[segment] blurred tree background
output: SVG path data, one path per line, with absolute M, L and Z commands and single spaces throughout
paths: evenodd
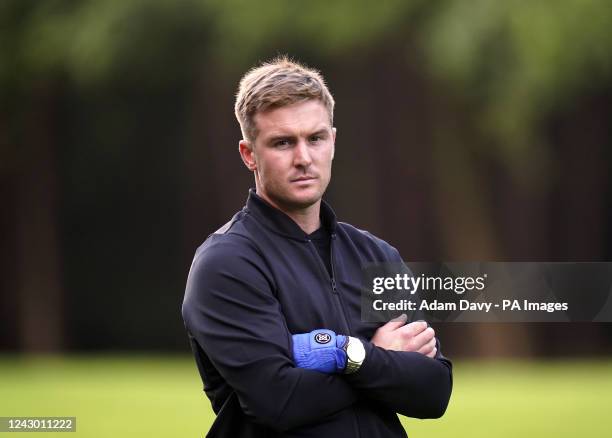
M 251 178 L 236 154 L 240 131 L 233 114 L 233 98 L 240 76 L 257 62 L 285 53 L 323 71 L 336 100 L 337 151 L 333 178 L 327 196 L 341 219 L 366 229 L 396 245 L 406 260 L 608 261 L 612 256 L 612 179 L 610 168 L 612 94 L 612 9 L 606 0 L 510 1 L 363 1 L 119 0 L 3 0 L 0 4 L 0 267 L 0 348 L 4 351 L 43 352 L 103 350 L 188 351 L 180 310 L 185 280 L 195 248 L 244 204 Z M 448 355 L 543 355 L 610 354 L 612 341 L 610 324 L 447 325 L 439 328 Z

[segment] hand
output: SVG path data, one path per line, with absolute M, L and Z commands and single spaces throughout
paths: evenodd
M 297 367 L 307 369 L 313 370 L 329 374 L 342 372 L 346 366 L 347 362 L 347 358 L 346 353 L 343 348 L 347 341 L 347 337 L 342 335 L 336 335 L 332 330 L 319 329 L 309 333 L 297 334 L 293 335 L 293 356 Z
M 437 350 L 436 346 L 435 331 L 424 321 L 416 321 L 406 325 L 407 316 L 403 313 L 401 316 L 390 321 L 378 329 L 371 340 L 374 345 L 389 350 L 412 352 L 418 352 L 431 358 L 435 357 Z

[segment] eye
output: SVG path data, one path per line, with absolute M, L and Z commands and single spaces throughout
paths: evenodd
M 317 135 L 312 135 L 310 138 L 310 142 L 312 143 L 316 143 L 322 141 L 324 139 L 322 135 L 321 135 L 315 134 Z
M 274 147 L 281 148 L 282 148 L 286 147 L 290 145 L 290 141 L 287 139 L 282 139 L 278 140 L 273 143 Z

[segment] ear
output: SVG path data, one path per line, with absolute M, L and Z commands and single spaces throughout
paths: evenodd
M 239 152 L 243 162 L 247 168 L 251 171 L 255 171 L 257 167 L 256 163 L 255 156 L 251 143 L 245 140 L 241 140 L 239 143 Z
M 335 145 L 337 129 L 334 126 L 332 129 L 332 152 L 331 156 L 332 160 L 333 160 L 335 152 Z

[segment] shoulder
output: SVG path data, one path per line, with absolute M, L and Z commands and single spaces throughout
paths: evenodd
M 373 251 L 383 256 L 386 261 L 401 261 L 400 255 L 397 249 L 384 240 L 365 230 L 360 229 L 350 224 L 343 222 L 338 222 L 338 234 L 348 239 L 358 250 L 370 252 Z
M 199 285 L 231 279 L 241 278 L 245 279 L 257 277 L 269 277 L 266 262 L 261 250 L 245 223 L 248 219 L 248 215 L 244 210 L 239 212 L 228 222 L 213 233 L 197 248 L 189 270 L 188 281 L 188 290 L 193 283 Z
M 235 214 L 229 221 L 207 237 L 205 241 L 196 249 L 192 267 L 196 264 L 215 262 L 223 263 L 240 255 L 256 251 L 256 246 L 251 238 L 244 224 L 247 219 L 248 214 L 243 210 Z
M 392 247 L 389 243 L 367 231 L 356 227 L 350 224 L 343 222 L 338 222 L 339 228 L 345 232 L 353 239 L 362 240 L 371 244 L 381 246 Z
M 227 232 L 223 233 L 213 233 L 196 250 L 191 267 L 191 271 L 204 268 L 210 271 L 222 268 L 224 271 L 230 268 L 240 267 L 245 262 L 251 265 L 261 258 L 261 256 L 257 247 L 247 234 L 238 232 Z
M 273 280 L 263 256 L 248 234 L 242 233 L 239 227 L 227 224 L 218 231 L 210 235 L 206 240 L 196 251 L 188 275 L 183 306 L 184 315 L 192 310 L 238 299 L 247 295 L 268 295 L 274 288 Z

